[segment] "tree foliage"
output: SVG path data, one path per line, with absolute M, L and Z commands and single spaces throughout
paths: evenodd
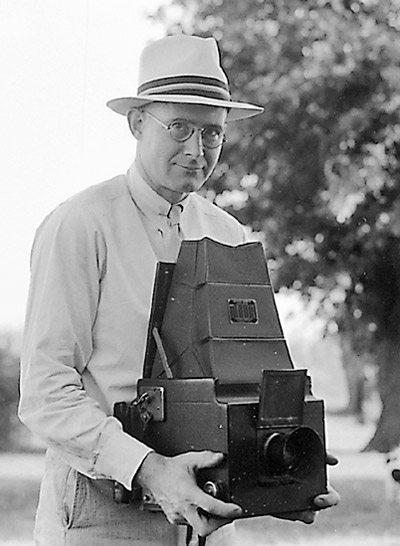
M 354 349 L 360 353 L 367 350 L 374 354 L 380 366 L 380 391 L 383 403 L 382 417 L 371 447 L 385 451 L 400 441 L 400 428 L 393 415 L 400 410 L 400 257 L 399 248 L 400 226 L 400 0 L 356 0 L 251 0 L 173 0 L 170 6 L 160 10 L 156 17 L 166 23 L 169 32 L 182 32 L 215 37 L 218 41 L 234 98 L 262 104 L 265 109 L 263 114 L 230 129 L 222 160 L 213 182 L 216 201 L 231 209 L 240 220 L 265 233 L 276 286 L 293 286 L 307 295 L 320 298 L 320 311 L 352 340 Z

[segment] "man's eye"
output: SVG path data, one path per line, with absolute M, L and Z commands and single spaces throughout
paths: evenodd
M 218 140 L 221 136 L 222 135 L 222 131 L 220 129 L 212 127 L 208 127 L 204 129 L 204 136 L 208 138 Z
M 175 131 L 183 133 L 187 134 L 186 133 L 188 132 L 189 128 L 188 124 L 182 121 L 175 121 L 171 124 L 171 128 Z

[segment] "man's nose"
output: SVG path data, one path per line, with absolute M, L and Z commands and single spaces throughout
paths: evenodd
M 185 152 L 195 158 L 199 157 L 204 156 L 204 148 L 201 129 L 196 128 L 193 132 L 189 139 L 185 141 Z

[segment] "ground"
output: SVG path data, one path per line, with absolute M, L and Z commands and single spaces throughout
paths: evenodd
M 342 366 L 338 340 L 333 337 L 321 339 L 315 326 L 309 328 L 310 320 L 303 319 L 303 312 L 292 314 L 294 307 L 292 299 L 279 302 L 286 334 L 296 367 L 308 369 L 312 380 L 314 394 L 324 400 L 327 409 L 326 424 L 328 450 L 339 457 L 339 465 L 330 469 L 329 474 L 332 485 L 339 491 L 341 498 L 339 506 L 321 513 L 313 525 L 287 522 L 267 517 L 238 521 L 238 546 L 400 546 L 400 504 L 392 504 L 385 499 L 386 470 L 383 455 L 376 453 L 362 453 L 363 449 L 372 435 L 379 412 L 376 397 L 368 400 L 364 407 L 365 421 L 362 425 L 358 420 L 342 412 L 347 404 L 347 388 Z M 33 546 L 32 537 L 33 522 L 43 464 L 43 455 L 3 454 L 0 458 L 0 546 Z
M 362 449 L 373 430 L 372 422 L 362 425 L 352 417 L 327 413 L 327 438 L 328 448 L 340 458 L 339 466 L 330 469 L 330 481 L 342 496 L 340 505 L 320 514 L 313 525 L 281 521 L 267 517 L 241 521 L 238 525 L 239 540 L 241 546 L 400 546 L 400 505 L 394 505 L 385 500 L 384 485 L 386 469 L 382 455 L 375 453 L 361 453 Z M 3 454 L 0 458 L 0 546 L 33 546 L 32 537 L 33 518 L 37 499 L 39 482 L 43 467 L 43 456 L 39 454 Z

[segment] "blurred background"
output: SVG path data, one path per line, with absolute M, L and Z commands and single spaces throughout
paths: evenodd
M 136 92 L 137 63 L 142 47 L 152 39 L 179 32 L 216 37 L 234 98 L 260 104 L 266 109 L 261 116 L 230 126 L 221 161 L 203 193 L 256 232 L 264 243 L 284 330 L 296 366 L 307 368 L 312 376 L 315 394 L 326 401 L 328 447 L 340 457 L 340 466 L 331 470 L 331 479 L 342 495 L 342 503 L 309 527 L 263 518 L 240 524 L 240 544 L 376 545 L 392 546 L 400 544 L 399 505 L 389 499 L 385 485 L 389 478 L 384 455 L 400 443 L 400 60 L 400 0 L 353 0 L 253 0 L 58 0 L 0 0 L 0 64 L 3 75 L 0 90 L 1 193 L 0 198 L 0 444 L 0 545 L 31 546 L 33 519 L 43 460 L 43 446 L 17 421 L 18 363 L 29 278 L 29 253 L 36 226 L 56 205 L 79 190 L 127 170 L 133 157 L 134 145 L 125 121 L 104 106 L 108 99 Z

